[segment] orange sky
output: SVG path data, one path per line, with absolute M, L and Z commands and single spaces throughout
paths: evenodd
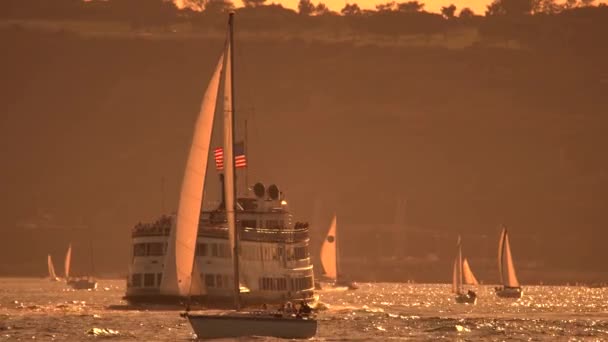
M 462 8 L 467 7 L 471 8 L 476 14 L 483 14 L 487 4 L 491 3 L 491 0 L 473 0 L 461 1 L 439 0 L 418 0 L 425 4 L 424 10 L 431 12 L 438 12 L 442 6 L 447 6 L 453 3 L 453 4 L 457 6 L 457 13 Z M 347 3 L 356 1 L 338 0 L 310 0 L 314 3 L 323 2 L 331 9 L 338 12 Z M 390 1 L 372 0 L 360 0 L 355 2 L 362 8 L 374 9 L 377 4 L 385 3 Z M 293 8 L 297 8 L 298 0 L 282 0 L 276 1 L 286 7 Z M 399 3 L 403 1 L 395 1 Z
M 472 9 L 477 14 L 484 14 L 486 7 L 492 0 L 471 0 L 461 1 L 439 0 L 418 0 L 425 4 L 425 10 L 431 12 L 439 12 L 440 7 L 452 4 L 457 5 L 457 14 L 461 8 L 468 7 Z M 343 8 L 346 3 L 352 3 L 356 1 L 349 0 L 310 0 L 315 4 L 322 2 L 326 4 L 331 10 L 338 11 Z M 362 8 L 374 9 L 376 4 L 379 4 L 389 2 L 389 0 L 360 0 L 355 2 Z M 297 9 L 298 0 L 266 0 L 270 3 L 279 3 L 285 7 L 295 9 Z M 181 7 L 184 0 L 175 0 L 176 4 Z M 240 0 L 234 0 L 235 5 L 240 6 L 242 5 Z
M 424 11 L 439 13 L 441 7 L 452 4 L 456 5 L 457 9 L 456 13 L 459 13 L 462 8 L 468 7 L 473 10 L 475 14 L 484 15 L 487 5 L 491 3 L 494 0 L 463 0 L 459 1 L 443 0 L 417 0 L 425 4 Z M 348 3 L 354 3 L 356 1 L 348 0 L 310 0 L 315 4 L 322 2 L 326 4 L 330 9 L 338 12 Z M 390 0 L 358 0 L 356 3 L 363 9 L 374 9 L 375 5 L 390 2 Z M 298 0 L 267 0 L 267 3 L 278 3 L 287 8 L 297 9 Z M 178 7 L 183 7 L 183 2 L 186 0 L 174 0 L 174 1 Z M 232 0 L 236 6 L 242 6 L 241 0 Z M 608 3 L 606 0 L 597 2 L 594 4 L 603 3 Z M 407 0 L 396 0 L 396 2 L 409 1 Z M 559 4 L 565 1 L 558 1 Z

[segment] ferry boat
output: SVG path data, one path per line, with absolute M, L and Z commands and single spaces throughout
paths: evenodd
M 240 244 L 240 268 L 241 296 L 244 304 L 278 304 L 287 301 L 303 301 L 310 302 L 314 300 L 314 275 L 309 253 L 309 223 L 294 222 L 285 198 L 276 185 L 270 185 L 267 190 L 260 182 L 253 187 L 254 194 L 238 198 L 236 218 Z M 234 281 L 232 274 L 232 261 L 226 212 L 223 199 L 215 210 L 202 210 L 199 222 L 194 265 L 197 269 L 192 273 L 200 275 L 200 279 L 192 279 L 193 284 L 198 281 L 204 288 L 203 295 L 181 296 L 163 294 L 161 290 L 165 257 L 167 253 L 171 230 L 175 228 L 175 215 L 160 217 L 156 222 L 136 225 L 132 231 L 132 261 L 129 269 L 126 294 L 123 298 L 131 304 L 155 303 L 160 304 L 173 304 L 189 302 L 215 307 L 226 307 L 233 303 Z

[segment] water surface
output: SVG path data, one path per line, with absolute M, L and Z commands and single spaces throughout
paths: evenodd
M 329 305 L 329 309 L 319 314 L 319 328 L 316 340 L 328 341 L 411 340 L 526 340 L 545 341 L 568 340 L 608 340 L 608 289 L 604 288 L 533 286 L 524 288 L 524 297 L 518 301 L 496 298 L 490 286 L 479 288 L 478 304 L 474 306 L 453 303 L 449 285 L 369 283 L 354 291 L 320 291 L 321 301 Z M 60 282 L 52 282 L 42 279 L 26 279 L 4 278 L 0 280 L 0 340 L 86 341 L 97 340 L 127 341 L 131 340 L 164 341 L 191 341 L 194 337 L 187 321 L 179 316 L 179 310 L 127 310 L 115 308 L 124 303 L 121 299 L 125 289 L 125 280 L 101 280 L 97 291 L 72 291 Z M 93 328 L 110 329 L 118 334 L 110 337 L 94 336 L 87 333 Z

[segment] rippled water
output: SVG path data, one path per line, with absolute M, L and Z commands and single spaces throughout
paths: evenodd
M 593 289 L 581 287 L 524 287 L 525 297 L 518 301 L 497 299 L 490 287 L 480 288 L 478 305 L 472 306 L 453 303 L 449 285 L 390 284 L 389 283 L 362 284 L 357 291 L 320 291 L 321 301 L 329 305 L 329 310 L 319 313 L 319 330 L 316 340 L 419 340 L 439 339 L 450 340 L 583 340 L 608 340 L 608 289 Z M 0 279 L 0 340 L 54 340 L 77 341 L 98 339 L 159 341 L 192 340 L 193 336 L 186 320 L 180 317 L 178 311 L 111 309 L 112 305 L 124 304 L 120 299 L 124 292 L 124 281 L 101 281 L 97 291 L 68 291 L 63 284 L 40 279 Z M 117 331 L 117 336 L 108 337 L 92 336 L 86 333 L 93 328 L 103 328 Z

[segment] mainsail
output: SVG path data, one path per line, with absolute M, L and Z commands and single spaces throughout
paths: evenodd
M 337 224 L 337 220 L 336 215 L 334 215 L 328 232 L 325 240 L 322 246 L 321 251 L 321 260 L 323 268 L 327 277 L 336 280 L 337 278 L 337 238 L 336 234 Z
M 53 279 L 57 278 L 52 260 L 50 253 L 47 257 L 47 261 L 49 276 L 52 280 Z
M 161 294 L 185 296 L 191 294 L 191 288 L 197 233 L 199 224 L 205 178 L 213 123 L 219 86 L 220 76 L 223 65 L 224 57 L 221 56 L 203 98 L 200 111 L 196 123 L 192 142 L 186 166 L 180 194 L 179 204 L 175 226 L 172 228 L 165 260 L 161 285 Z M 198 270 L 194 270 L 194 277 L 200 277 Z
M 462 258 L 461 243 L 461 239 L 459 235 L 457 245 L 457 255 L 453 267 L 453 272 L 452 291 L 458 294 L 462 293 L 463 274 L 462 269 Z
M 471 285 L 479 285 L 478 281 L 474 275 L 471 269 L 467 259 L 466 258 L 463 260 L 463 264 L 462 266 L 463 270 L 464 284 Z
M 516 275 L 511 253 L 508 235 L 506 228 L 504 228 L 501 234 L 501 238 L 499 242 L 499 270 L 501 277 L 501 281 L 504 287 L 520 287 L 518 280 Z
M 66 253 L 64 264 L 64 275 L 66 279 L 66 281 L 69 277 L 71 260 L 71 244 L 70 244 Z

